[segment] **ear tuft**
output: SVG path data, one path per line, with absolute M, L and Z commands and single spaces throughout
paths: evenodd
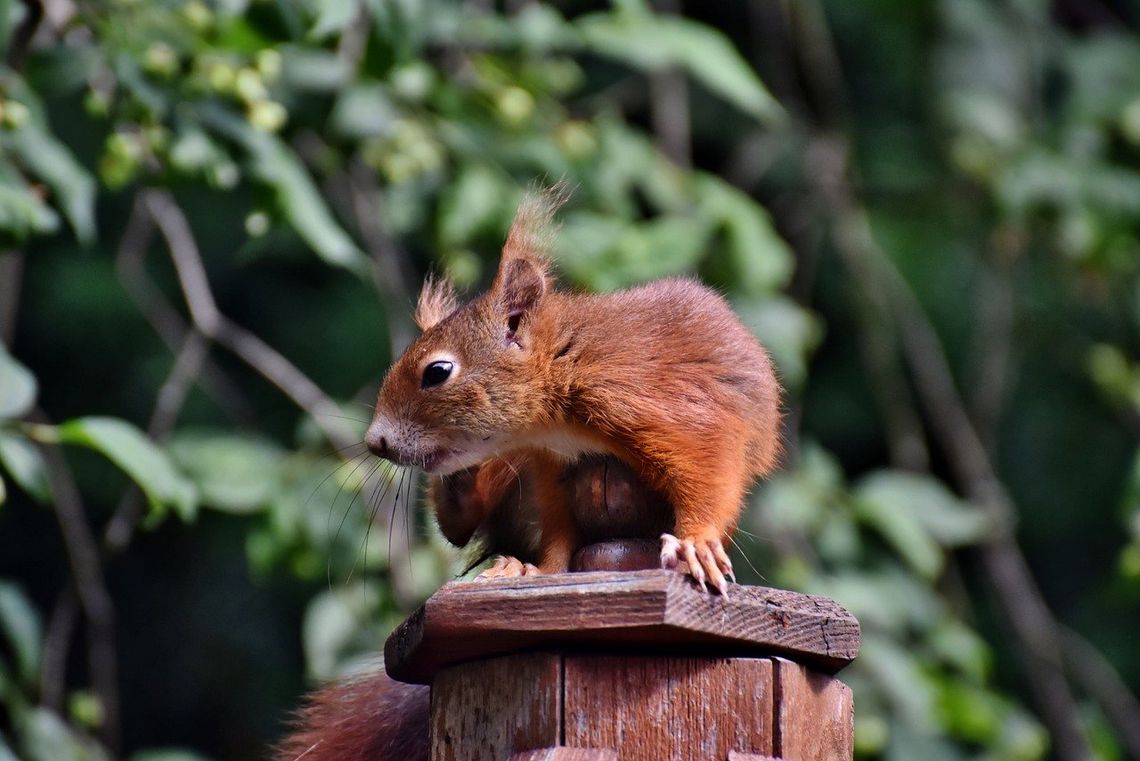
M 502 260 L 518 257 L 529 257 L 544 258 L 549 254 L 555 229 L 553 218 L 559 208 L 568 200 L 570 193 L 569 185 L 565 181 L 561 181 L 544 190 L 534 185 L 526 191 L 519 205 L 502 252 Z
M 498 270 L 492 288 L 499 304 L 516 323 L 521 315 L 531 311 L 552 285 L 547 255 L 551 246 L 555 229 L 553 218 L 557 210 L 568 199 L 569 189 L 564 181 L 544 190 L 533 187 L 528 190 L 521 201 L 504 246 Z
M 429 275 L 420 292 L 414 318 L 421 331 L 425 331 L 437 324 L 456 310 L 460 306 L 453 284 L 447 278 L 437 278 Z

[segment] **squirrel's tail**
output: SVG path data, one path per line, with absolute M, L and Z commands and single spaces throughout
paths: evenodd
M 273 758 L 277 761 L 425 761 L 429 758 L 428 736 L 429 687 L 405 684 L 393 680 L 381 669 L 327 686 L 307 697 L 305 705 L 295 714 L 291 733 L 274 749 Z

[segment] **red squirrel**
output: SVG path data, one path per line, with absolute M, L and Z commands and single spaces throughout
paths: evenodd
M 537 567 L 504 560 L 491 573 L 566 572 L 579 540 L 566 490 L 559 482 L 565 463 L 587 453 L 610 454 L 628 465 L 646 485 L 662 494 L 675 511 L 674 531 L 661 536 L 661 566 L 684 566 L 703 588 L 707 580 L 724 594 L 733 569 L 723 544 L 736 525 L 749 484 L 774 469 L 779 451 L 779 386 L 768 354 L 719 294 L 692 279 L 665 279 L 623 291 L 595 295 L 556 290 L 548 257 L 557 192 L 525 196 L 509 232 L 491 289 L 462 305 L 447 280 L 429 280 L 421 292 L 415 316 L 422 333 L 388 371 L 364 440 L 372 452 L 399 465 L 420 467 L 430 476 L 430 491 L 446 537 L 464 543 L 447 522 L 453 512 L 465 517 L 462 526 L 479 525 L 515 482 L 518 461 L 532 474 L 539 529 Z M 449 479 L 463 479 L 458 489 Z
M 746 489 L 754 479 L 773 470 L 779 453 L 779 386 L 768 355 L 719 294 L 692 280 L 670 279 L 601 296 L 555 290 L 547 257 L 557 193 L 527 195 L 508 234 L 495 279 L 487 292 L 462 305 L 447 280 L 427 280 L 414 313 L 422 334 L 393 365 L 383 382 L 365 442 L 373 453 L 400 465 L 417 465 L 429 474 L 429 497 L 443 535 L 458 547 L 478 540 L 485 555 L 502 555 L 485 576 L 565 572 L 581 538 L 570 502 L 576 469 L 567 465 L 583 454 L 605 454 L 629 467 L 616 482 L 642 496 L 642 514 L 633 513 L 634 533 L 652 530 L 671 518 L 674 531 L 661 535 L 660 563 L 665 569 L 684 565 L 697 582 L 725 592 L 733 569 L 723 546 L 738 519 Z M 428 688 L 398 684 L 379 671 L 317 692 L 298 715 L 295 730 L 276 750 L 276 759 L 318 761 L 397 758 L 403 761 L 427 759 Z M 661 504 L 674 512 L 664 522 L 644 517 L 644 507 Z

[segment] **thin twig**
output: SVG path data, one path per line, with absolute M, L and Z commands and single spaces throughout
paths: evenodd
M 380 189 L 375 180 L 374 174 L 357 160 L 350 165 L 347 181 L 352 214 L 366 249 L 372 260 L 373 283 L 382 300 L 389 332 L 393 357 L 403 351 L 417 334 L 409 316 L 414 294 L 412 267 L 406 251 L 388 234 L 381 221 L 382 203 Z
M 67 463 L 58 445 L 37 444 L 43 458 L 53 507 L 57 516 L 76 594 L 88 625 L 88 655 L 93 689 L 103 711 L 103 721 L 99 729 L 100 738 L 113 752 L 118 748 L 120 712 L 113 601 L 106 586 L 98 546 L 89 525 L 83 503 Z M 37 410 L 31 418 L 38 422 L 48 423 L 45 415 Z M 46 686 L 49 694 L 57 694 L 63 687 L 54 684 Z M 50 676 L 57 680 L 61 672 L 57 669 Z M 67 656 L 57 653 L 54 659 Z
M 677 166 L 687 169 L 691 166 L 691 131 L 688 86 L 684 73 L 674 68 L 654 72 L 649 75 L 649 98 L 650 120 L 659 151 Z M 660 14 L 675 15 L 680 12 L 680 0 L 655 0 L 654 5 Z
M 209 340 L 195 329 L 187 332 L 186 339 L 177 354 L 170 372 L 159 390 L 147 429 L 148 436 L 158 442 L 164 441 L 170 434 L 192 386 L 198 379 L 203 368 L 209 348 Z M 138 487 L 131 487 L 123 496 L 103 531 L 103 550 L 108 555 L 119 554 L 127 548 L 145 511 L 145 501 Z
M 24 5 L 28 11 L 14 33 L 8 46 L 7 57 L 8 67 L 17 71 L 21 69 L 27 52 L 44 17 L 44 8 L 38 0 L 25 0 Z
M 19 250 L 0 252 L 0 340 L 4 345 L 11 346 L 15 333 L 15 326 L 19 308 L 22 279 L 24 264 L 24 252 Z
M 164 191 L 149 190 L 143 200 L 167 243 L 192 320 L 197 330 L 227 348 L 282 391 L 310 416 L 335 449 L 347 448 L 357 442 L 358 438 L 340 419 L 340 408 L 310 379 L 283 356 L 257 336 L 233 322 L 219 311 L 210 288 L 201 256 L 186 218 L 171 196 Z
M 69 579 L 57 598 L 45 632 L 42 650 L 40 680 L 40 700 L 43 706 L 62 716 L 65 708 L 66 682 L 67 665 L 74 629 L 78 622 L 79 607 L 73 580 Z
M 354 76 L 364 56 L 367 46 L 368 38 L 371 28 L 371 18 L 368 7 L 368 3 L 362 0 L 358 0 L 354 17 L 346 27 L 339 40 L 336 54 L 338 59 L 345 65 L 348 72 Z
M 1073 678 L 1102 709 L 1108 721 L 1117 731 L 1118 737 L 1124 746 L 1126 757 L 1140 760 L 1140 702 L 1107 658 L 1086 639 L 1076 632 L 1064 627 L 1060 631 L 1064 659 Z
M 1013 344 L 1014 295 L 1010 267 L 1023 243 L 1021 236 L 1006 234 L 995 236 L 994 251 L 990 258 L 991 266 L 983 272 L 975 301 L 975 310 L 979 317 L 975 321 L 974 352 L 977 358 L 970 388 L 974 391 L 968 398 L 970 416 L 988 451 L 992 452 L 996 444 L 1001 409 L 1007 395 Z
M 154 233 L 154 223 L 144 203 L 147 191 L 142 191 L 135 198 L 116 256 L 116 268 L 120 282 L 140 312 L 173 354 L 180 352 L 192 331 L 181 315 L 153 283 L 146 272 L 145 263 L 146 253 Z M 216 364 L 206 356 L 198 382 L 203 390 L 233 419 L 247 425 L 252 419 L 251 409 L 239 390 Z

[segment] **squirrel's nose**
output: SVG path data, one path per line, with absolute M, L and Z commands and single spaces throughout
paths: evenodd
M 391 453 L 389 449 L 388 442 L 382 430 L 376 425 L 370 426 L 365 435 L 365 443 L 369 450 L 375 455 L 389 460 Z

